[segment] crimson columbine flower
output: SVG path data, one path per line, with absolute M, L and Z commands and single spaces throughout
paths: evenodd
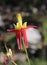
M 26 34 L 26 30 L 27 28 L 31 28 L 33 26 L 27 26 L 27 22 L 24 22 L 22 25 L 22 19 L 21 14 L 17 14 L 18 23 L 17 21 L 16 26 L 14 23 L 14 28 L 16 29 L 6 30 L 9 32 L 15 32 L 16 34 L 16 39 L 18 47 L 18 49 L 22 49 L 22 36 L 24 39 L 24 43 L 26 48 L 28 48 L 27 38 Z

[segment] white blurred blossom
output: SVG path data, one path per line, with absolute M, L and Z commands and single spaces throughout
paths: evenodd
M 4 23 L 2 19 L 2 16 L 0 14 L 0 27 L 5 25 L 4 24 Z
M 30 47 L 35 50 L 36 48 L 37 50 L 40 46 L 39 43 L 41 39 L 41 36 L 38 30 L 34 28 L 29 28 L 26 30 L 27 40 L 29 44 L 29 48 Z M 32 52 L 33 52 L 33 51 L 32 50 Z
M 38 11 L 38 9 L 34 7 L 33 6 L 32 11 L 35 15 Z

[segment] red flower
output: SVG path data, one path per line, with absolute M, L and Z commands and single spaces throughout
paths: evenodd
M 27 28 L 31 28 L 35 26 L 27 26 L 27 22 L 24 22 L 24 24 L 22 24 L 22 19 L 21 14 L 17 14 L 18 23 L 17 21 L 16 25 L 14 24 L 15 29 L 9 30 L 6 31 L 11 32 L 15 32 L 16 34 L 16 39 L 18 47 L 18 49 L 22 49 L 22 36 L 24 39 L 24 43 L 27 49 L 28 47 L 27 38 L 26 34 L 26 30 Z
M 24 42 L 27 49 L 28 47 L 28 45 L 26 33 L 26 29 L 35 27 L 37 26 L 27 26 L 26 28 L 22 28 L 17 30 L 15 29 L 10 29 L 6 31 L 11 32 L 15 32 L 16 36 L 17 46 L 18 44 L 18 49 L 22 49 L 22 36 L 24 38 Z

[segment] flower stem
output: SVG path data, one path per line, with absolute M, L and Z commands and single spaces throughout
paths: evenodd
M 17 65 L 14 61 L 10 61 L 15 65 Z
M 13 61 L 12 61 L 9 59 L 14 65 L 18 65 Z M 7 51 L 8 53 L 8 49 L 5 43 L 6 52 Z M 9 58 L 9 57 L 8 56 L 8 58 Z
M 30 65 L 30 60 L 28 56 L 28 53 L 26 47 L 24 43 L 24 38 L 22 38 L 23 46 L 24 50 L 26 54 L 26 57 L 28 61 L 28 65 Z

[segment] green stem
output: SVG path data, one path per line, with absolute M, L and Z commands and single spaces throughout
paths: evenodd
M 12 61 L 9 59 L 14 65 L 18 65 L 13 61 Z M 8 53 L 8 49 L 5 43 L 6 52 L 7 51 Z M 8 56 L 8 58 L 9 58 L 9 57 Z
M 10 61 L 15 65 L 17 65 L 14 61 Z
M 28 65 L 30 65 L 30 61 L 28 55 L 26 47 L 24 43 L 24 39 L 22 38 L 24 50 L 26 54 L 26 57 L 28 61 Z

